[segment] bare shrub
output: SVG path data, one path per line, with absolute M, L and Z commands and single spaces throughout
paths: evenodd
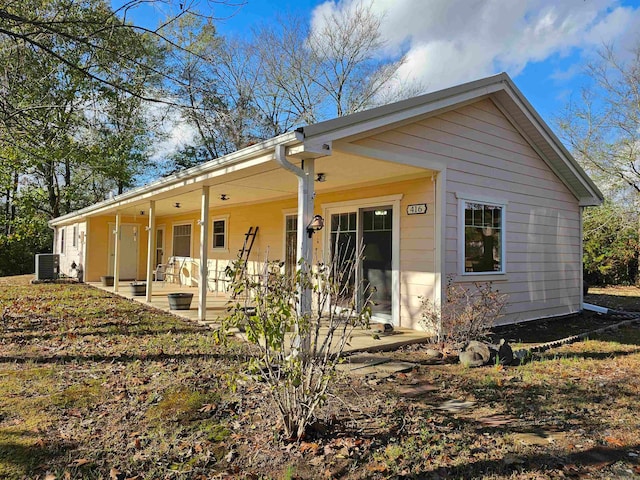
M 435 332 L 437 342 L 457 346 L 466 344 L 470 341 L 485 338 L 489 330 L 503 314 L 508 301 L 508 295 L 502 294 L 494 287 L 492 282 L 475 282 L 471 285 L 467 284 L 455 283 L 451 277 L 447 280 L 446 298 L 442 306 L 436 305 L 434 301 L 424 297 L 420 297 L 421 305 L 421 316 L 420 323 L 426 330 Z
M 336 257 L 331 262 L 319 266 L 314 270 L 302 264 L 293 279 L 280 271 L 280 264 L 266 261 L 257 277 L 234 273 L 243 267 L 239 261 L 229 273 L 235 300 L 229 306 L 230 316 L 223 321 L 219 338 L 223 338 L 230 327 L 241 327 L 246 333 L 247 339 L 256 346 L 256 353 L 246 367 L 246 372 L 256 374 L 270 386 L 269 390 L 282 419 L 285 436 L 290 439 L 301 439 L 314 419 L 318 408 L 324 403 L 328 386 L 334 377 L 336 364 L 354 329 L 368 326 L 370 318 L 370 294 L 365 294 L 363 299 L 358 299 L 353 282 L 347 279 L 354 278 L 362 260 L 362 248 L 348 259 Z M 314 310 L 309 312 L 298 312 L 299 293 L 304 289 L 312 291 Z

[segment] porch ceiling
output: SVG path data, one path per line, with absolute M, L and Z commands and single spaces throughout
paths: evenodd
M 160 193 L 143 195 L 132 200 L 126 207 L 120 206 L 119 211 L 125 215 L 140 215 L 141 210 L 147 212 L 149 200 L 156 200 L 156 216 L 181 214 L 200 209 L 201 193 L 200 188 L 205 185 L 210 186 L 210 208 L 213 209 L 297 197 L 297 179 L 295 175 L 282 169 L 274 160 L 260 165 L 236 171 L 229 174 L 201 182 L 177 187 Z M 430 170 L 335 151 L 332 156 L 320 158 L 315 161 L 315 173 L 325 173 L 326 182 L 315 182 L 315 191 L 319 193 L 357 187 L 370 184 L 391 182 L 431 174 Z M 220 198 L 224 193 L 229 199 L 224 201 Z M 175 207 L 176 202 L 180 203 L 180 208 Z

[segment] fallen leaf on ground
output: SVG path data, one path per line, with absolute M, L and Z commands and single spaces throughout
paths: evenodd
M 608 436 L 610 437 L 605 437 L 605 440 L 608 444 L 613 445 L 618 447 L 622 447 L 625 445 L 623 441 L 614 437 L 612 437 Z
M 112 480 L 124 480 L 125 478 L 125 474 L 114 468 L 110 468 L 109 478 Z
M 310 442 L 302 442 L 300 446 L 300 452 L 303 453 L 310 452 L 314 454 L 318 452 L 319 448 L 319 444 Z
M 77 467 L 90 463 L 90 461 L 89 460 L 85 458 L 83 458 L 75 460 L 69 465 Z
M 479 418 L 478 421 L 484 425 L 492 427 L 496 427 L 508 424 L 513 422 L 515 418 L 505 415 L 492 415 L 487 417 Z
M 366 469 L 372 472 L 384 472 L 388 470 L 387 466 L 383 464 L 375 464 L 371 465 L 367 465 Z
M 206 413 L 211 412 L 216 410 L 217 406 L 218 405 L 214 404 L 209 403 L 211 404 L 204 404 L 202 408 L 199 409 L 199 413 L 200 412 Z

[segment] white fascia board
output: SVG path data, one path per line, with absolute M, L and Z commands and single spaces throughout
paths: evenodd
M 113 198 L 99 202 L 90 206 L 48 221 L 50 226 L 65 224 L 91 215 L 95 215 L 134 203 L 174 189 L 197 183 L 229 173 L 239 169 L 245 168 L 269 161 L 274 159 L 274 149 L 277 144 L 293 145 L 299 141 L 296 132 L 289 132 L 224 156 L 190 168 L 140 187 L 135 188 Z
M 381 128 L 389 128 L 413 118 L 424 116 L 455 106 L 459 106 L 477 101 L 505 88 L 502 74 L 491 78 L 492 82 L 483 81 L 481 86 L 475 86 L 476 82 L 462 85 L 468 89 L 455 87 L 456 92 L 452 93 L 450 89 L 444 90 L 406 101 L 388 105 L 321 123 L 304 127 L 305 143 L 312 142 L 316 145 L 354 136 Z

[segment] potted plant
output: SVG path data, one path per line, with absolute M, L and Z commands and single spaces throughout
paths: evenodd
M 186 293 L 169 293 L 168 296 L 169 306 L 170 310 L 189 310 L 190 308 L 193 296 L 193 293 Z
M 139 281 L 135 281 L 135 282 L 130 283 L 130 292 L 132 296 L 142 296 L 146 295 L 146 282 Z

